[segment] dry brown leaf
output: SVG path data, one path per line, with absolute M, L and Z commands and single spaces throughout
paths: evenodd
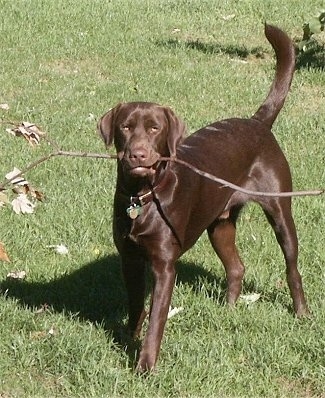
M 44 199 L 44 194 L 40 191 L 35 189 L 31 186 L 28 184 L 26 184 L 22 186 L 17 186 L 16 184 L 12 190 L 13 192 L 19 195 L 20 194 L 30 195 L 32 197 L 38 200 L 39 201 L 43 201 Z M 0 202 L 1 200 L 1 195 L 0 197 Z
M 44 194 L 40 191 L 35 189 L 31 186 L 27 184 L 28 185 L 24 185 L 24 192 L 26 195 L 29 194 L 34 198 L 38 200 L 39 201 L 43 201 L 44 199 Z
M 14 167 L 13 171 L 10 172 L 5 175 L 6 179 L 12 181 L 10 181 L 14 186 L 12 189 L 13 192 L 18 195 L 24 194 L 25 195 L 29 195 L 39 201 L 43 201 L 44 197 L 44 194 L 40 191 L 32 187 L 29 183 L 24 177 L 23 175 L 19 175 L 18 177 L 14 177 L 17 175 L 21 173 L 21 172 L 18 168 Z M 0 195 L 0 202 L 2 201 Z
M 48 333 L 45 331 L 32 331 L 34 332 L 30 332 L 30 338 L 34 340 L 43 339 L 47 337 Z
M 4 204 L 8 204 L 9 202 L 8 196 L 3 192 L 0 192 L 0 206 L 1 208 Z
M 30 192 L 32 196 L 33 197 L 39 201 L 43 201 L 44 199 L 44 193 L 43 193 L 40 191 L 34 189 L 30 189 Z
M 15 136 L 21 136 L 27 140 L 31 146 L 34 146 L 39 145 L 41 137 L 45 136 L 45 132 L 41 131 L 38 126 L 32 123 L 28 122 L 21 122 L 23 123 L 19 125 L 14 128 L 10 128 L 6 129 L 7 132 Z
M 56 330 L 53 325 L 49 330 L 38 331 L 34 331 L 30 333 L 30 338 L 34 340 L 42 339 L 46 338 L 50 336 L 51 337 L 55 337 L 53 336 L 57 335 L 57 330 Z
M 45 303 L 43 304 L 39 307 L 39 308 L 34 311 L 34 314 L 41 314 L 47 311 L 48 311 L 49 307 L 50 306 L 46 303 Z
M 3 243 L 1 241 L 0 243 L 0 261 L 10 262 L 9 256 L 8 255 L 6 251 Z

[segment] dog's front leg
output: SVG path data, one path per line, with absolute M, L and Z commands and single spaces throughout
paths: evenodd
M 137 366 L 137 371 L 142 372 L 150 371 L 154 369 L 158 356 L 161 344 L 163 334 L 168 314 L 175 278 L 175 272 L 174 263 L 157 263 L 153 262 L 152 271 L 153 269 L 154 283 L 151 304 L 148 330 L 144 339 Z
M 122 255 L 122 269 L 128 297 L 128 313 L 129 317 L 128 322 L 128 326 L 133 338 L 137 338 L 140 333 L 143 321 L 145 319 L 146 313 L 144 308 L 145 294 L 145 259 L 140 255 L 135 252 L 132 256 Z

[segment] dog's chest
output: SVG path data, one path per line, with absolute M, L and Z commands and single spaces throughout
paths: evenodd
M 159 249 L 163 242 L 173 245 L 177 244 L 172 228 L 168 224 L 157 207 L 156 203 L 152 202 L 152 203 L 145 205 L 141 211 L 141 214 L 133 220 L 131 218 L 130 229 L 128 234 L 128 238 L 137 245 L 147 250 L 145 251 L 152 253 L 158 249 Z
M 156 205 L 152 202 L 144 206 L 138 207 L 131 207 L 131 206 L 126 209 L 126 215 L 128 218 L 130 227 L 128 235 L 129 239 L 138 244 L 141 244 L 142 240 L 149 237 L 153 236 L 156 232 L 157 227 L 156 223 L 157 215 Z

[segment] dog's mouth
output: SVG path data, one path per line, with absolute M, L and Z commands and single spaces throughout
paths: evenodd
M 130 175 L 133 177 L 147 177 L 154 176 L 156 172 L 157 164 L 159 162 L 156 162 L 156 163 L 150 166 L 140 166 L 134 167 L 128 170 L 129 175 Z

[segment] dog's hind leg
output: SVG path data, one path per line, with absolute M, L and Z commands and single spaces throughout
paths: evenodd
M 227 284 L 227 303 L 232 306 L 235 304 L 241 292 L 242 286 L 242 282 L 245 270 L 244 266 L 239 255 L 235 244 L 236 226 L 236 221 L 239 215 L 240 207 L 234 207 L 229 212 L 229 217 L 222 219 L 217 219 L 209 226 L 207 230 L 210 241 L 213 247 L 223 264 L 226 272 Z
M 308 310 L 304 294 L 301 277 L 297 267 L 298 251 L 298 243 L 295 225 L 292 217 L 291 208 L 291 198 L 275 198 L 262 201 L 261 205 L 268 220 L 274 230 L 278 242 L 283 252 L 286 264 L 286 270 L 287 280 L 293 302 L 294 310 L 298 317 L 300 316 L 308 314 Z

